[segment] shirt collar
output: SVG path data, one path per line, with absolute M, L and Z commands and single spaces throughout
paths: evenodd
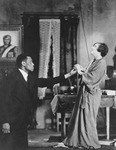
M 22 69 L 18 69 L 21 73 L 23 76 L 25 80 L 26 82 L 27 80 L 28 74 L 24 71 Z

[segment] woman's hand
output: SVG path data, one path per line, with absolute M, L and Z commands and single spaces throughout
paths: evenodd
M 70 77 L 71 76 L 77 73 L 77 71 L 74 67 L 70 72 L 69 75 L 70 73 Z

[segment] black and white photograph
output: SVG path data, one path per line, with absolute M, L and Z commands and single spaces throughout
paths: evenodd
M 22 27 L 17 25 L 0 25 L 0 59 L 5 59 L 3 60 L 7 59 L 5 60 L 10 59 L 16 59 L 16 58 L 20 53 L 21 55 L 22 47 Z
M 0 0 L 0 150 L 73 150 L 116 150 L 116 0 Z

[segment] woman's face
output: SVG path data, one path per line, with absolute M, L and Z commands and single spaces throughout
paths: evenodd
M 96 50 L 99 48 L 100 44 L 99 43 L 95 43 L 97 44 L 94 44 L 91 50 L 91 54 L 96 58 L 99 54 L 100 53 Z

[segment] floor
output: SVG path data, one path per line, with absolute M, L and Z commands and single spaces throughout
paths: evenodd
M 28 132 L 28 136 L 29 146 L 32 147 L 52 147 L 56 144 L 61 141 L 61 138 L 60 133 L 55 132 L 57 131 L 53 131 L 48 129 L 37 129 L 35 130 L 29 130 Z
M 60 135 L 62 134 L 55 132 L 57 131 L 53 131 L 48 129 L 38 129 L 34 130 L 29 130 L 28 133 L 29 133 L 28 136 L 29 146 L 29 150 L 54 150 L 52 149 L 59 150 L 64 150 L 67 148 L 53 148 L 53 146 L 57 144 L 59 142 L 61 142 L 61 137 Z M 108 141 L 102 138 L 104 138 L 103 136 L 100 141 L 101 143 L 102 141 L 102 148 L 99 149 L 102 150 L 116 150 L 116 147 L 112 145 L 111 144 L 113 140 L 115 140 L 116 137 L 111 137 L 113 138 L 109 141 Z M 78 150 L 77 147 L 76 150 Z
M 59 133 L 48 128 L 43 128 L 45 129 L 38 129 L 32 130 L 28 130 L 28 136 L 29 146 L 29 150 L 55 150 L 53 149 L 58 150 L 66 150 L 66 148 L 53 148 L 53 146 L 57 144 L 59 142 L 61 142 L 61 135 L 60 131 Z M 115 118 L 116 114 L 115 116 L 116 110 L 115 113 L 113 108 L 111 111 L 111 115 L 110 132 L 111 134 L 109 142 L 104 135 L 103 137 L 103 135 L 99 137 L 101 145 L 102 145 L 102 148 L 98 149 L 101 150 L 116 150 L 116 147 L 110 144 L 114 141 L 116 141 L 116 120 Z M 101 126 L 99 131 L 98 129 L 98 132 L 103 133 L 105 133 L 105 126 L 104 125 L 101 129 Z M 101 120 L 101 124 L 103 124 L 103 123 Z M 78 150 L 77 147 L 76 150 Z M 100 121 L 99 124 L 100 126 Z M 101 116 L 103 116 L 102 114 Z M 104 119 L 100 119 L 102 120 Z

